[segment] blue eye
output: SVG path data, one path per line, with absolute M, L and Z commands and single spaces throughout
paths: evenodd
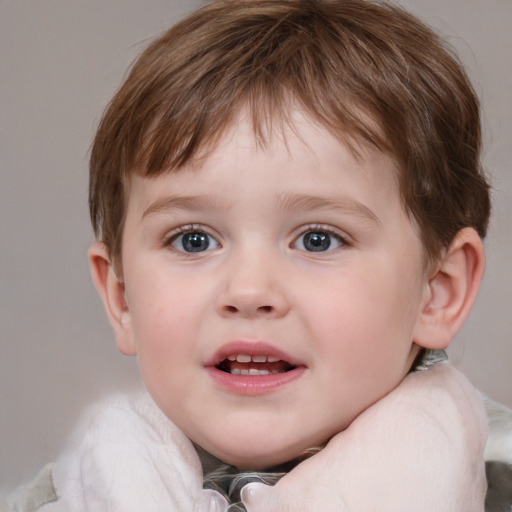
M 304 233 L 294 242 L 293 246 L 297 249 L 309 252 L 326 252 L 337 248 L 344 244 L 343 240 L 339 235 L 323 230 L 312 230 Z
M 186 253 L 197 253 L 219 248 L 219 244 L 213 237 L 202 231 L 189 231 L 173 237 L 171 244 L 173 248 Z

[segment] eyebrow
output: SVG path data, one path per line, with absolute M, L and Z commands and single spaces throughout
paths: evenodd
M 278 202 L 281 208 L 293 213 L 295 212 L 315 210 L 325 210 L 353 214 L 368 219 L 380 226 L 381 223 L 377 216 L 366 206 L 360 202 L 350 198 L 331 198 L 320 196 L 314 196 L 306 194 L 283 194 L 278 197 Z M 142 214 L 142 218 L 175 209 L 180 210 L 200 210 L 217 209 L 226 210 L 230 206 L 214 196 L 206 195 L 202 196 L 170 196 L 162 198 L 152 203 Z
M 191 210 L 226 209 L 230 206 L 211 195 L 202 195 L 200 196 L 170 196 L 162 198 L 152 203 L 149 207 L 145 209 L 142 215 L 142 218 L 171 210 Z
M 332 198 L 320 196 L 314 196 L 306 194 L 286 194 L 279 197 L 279 202 L 284 209 L 293 212 L 316 210 L 325 210 L 353 214 L 367 219 L 379 225 L 382 223 L 375 213 L 369 208 L 359 201 L 347 197 L 339 198 Z

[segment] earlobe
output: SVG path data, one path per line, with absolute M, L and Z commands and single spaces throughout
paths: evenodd
M 474 303 L 483 276 L 485 265 L 485 256 L 481 239 L 473 228 L 464 228 L 456 236 L 437 267 L 437 271 L 427 284 L 426 297 L 416 327 L 413 341 L 421 347 L 431 349 L 443 349 L 447 347 L 466 318 Z
M 130 311 L 125 295 L 125 289 L 123 280 L 117 276 L 111 261 L 108 249 L 102 242 L 95 242 L 88 251 L 88 255 L 92 278 L 98 292 L 103 302 L 107 315 L 115 333 L 117 345 L 120 351 L 126 355 L 136 355 L 136 350 L 133 334 Z

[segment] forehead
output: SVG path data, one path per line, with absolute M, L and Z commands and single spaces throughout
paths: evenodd
M 254 199 L 262 191 L 282 196 L 288 192 L 306 196 L 334 196 L 341 191 L 347 196 L 366 196 L 366 201 L 379 200 L 384 196 L 398 200 L 398 192 L 396 164 L 390 157 L 375 148 L 357 141 L 345 133 L 337 137 L 301 110 L 296 110 L 289 118 L 267 126 L 267 131 L 261 137 L 256 133 L 249 114 L 243 112 L 229 125 L 216 144 L 202 149 L 195 158 L 180 168 L 167 171 L 156 177 L 144 178 L 135 175 L 131 181 L 131 200 L 136 195 L 139 208 L 147 209 L 160 196 L 164 197 L 169 194 L 188 195 L 200 193 L 208 195 L 210 206 L 215 202 L 212 198 L 223 190 L 237 188 L 238 198 L 241 194 L 248 200 Z M 266 183 L 265 187 L 260 186 L 262 181 Z

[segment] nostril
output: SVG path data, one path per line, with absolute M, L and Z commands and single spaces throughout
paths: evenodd
M 230 305 L 228 305 L 224 308 L 230 313 L 237 313 L 238 311 L 239 310 L 235 307 Z
M 268 313 L 272 312 L 273 308 L 272 306 L 262 306 L 258 308 L 258 311 L 265 313 Z

